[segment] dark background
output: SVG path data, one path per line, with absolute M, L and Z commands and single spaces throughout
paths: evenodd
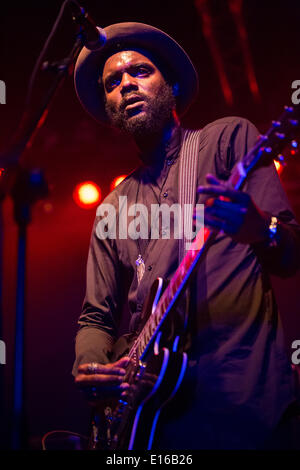
M 74 340 L 85 287 L 85 268 L 90 232 L 96 210 L 83 210 L 73 202 L 72 193 L 78 181 L 93 180 L 99 184 L 105 197 L 114 177 L 131 171 L 138 163 L 135 147 L 127 139 L 101 127 L 84 112 L 75 95 L 72 78 L 68 77 L 54 101 L 45 124 L 35 140 L 32 148 L 25 156 L 26 166 L 43 168 L 50 187 L 49 197 L 35 205 L 28 233 L 26 341 L 26 405 L 28 416 L 28 433 L 32 447 L 39 448 L 41 435 L 51 430 L 64 428 L 86 434 L 89 417 L 89 411 L 80 394 L 74 387 L 71 371 L 74 355 Z M 208 1 L 215 27 L 214 32 L 225 66 L 234 99 L 232 106 L 227 105 L 224 99 L 213 60 L 203 34 L 200 17 L 193 1 L 122 1 L 105 2 L 85 0 L 83 4 L 99 25 L 103 26 L 122 21 L 140 21 L 159 27 L 175 38 L 189 53 L 200 75 L 200 89 L 199 98 L 182 121 L 184 125 L 195 128 L 226 115 L 236 115 L 248 118 L 263 132 L 267 130 L 271 120 L 279 116 L 284 104 L 290 104 L 292 81 L 299 79 L 300 5 L 297 0 L 271 1 L 243 0 L 243 13 L 255 72 L 260 92 L 260 100 L 254 100 L 249 90 L 238 36 L 226 1 Z M 0 148 L 4 149 L 17 126 L 23 107 L 29 77 L 39 53 L 59 11 L 62 1 L 26 1 L 22 5 L 6 4 L 1 20 L 1 48 L 0 79 L 5 81 L 7 89 L 7 104 L 1 106 Z M 1 366 L 5 373 L 5 409 L 9 412 L 11 405 L 13 367 L 17 228 L 14 222 L 12 200 L 8 195 L 3 204 L 4 243 L 3 248 L 3 312 L 1 337 L 7 345 L 7 365 Z M 291 355 L 291 342 L 300 338 L 299 275 L 285 281 L 274 279 L 275 292 L 280 306 L 286 338 L 287 352 Z M 66 13 L 46 56 L 47 60 L 60 60 L 68 53 L 74 39 L 75 30 L 70 13 Z M 300 220 L 300 159 L 296 156 L 283 171 L 281 178 L 297 218 Z M 53 77 L 48 74 L 39 74 L 34 91 L 34 103 L 39 103 Z

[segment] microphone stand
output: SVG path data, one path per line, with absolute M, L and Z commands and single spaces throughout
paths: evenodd
M 14 203 L 14 217 L 18 227 L 18 247 L 16 305 L 15 334 L 14 379 L 11 445 L 12 449 L 17 450 L 27 447 L 25 397 L 24 384 L 25 320 L 25 296 L 26 274 L 26 249 L 27 229 L 31 219 L 31 210 L 34 203 L 45 196 L 48 190 L 46 182 L 41 171 L 31 171 L 25 168 L 20 162 L 22 153 L 30 147 L 34 138 L 44 122 L 56 93 L 63 83 L 68 74 L 72 75 L 73 65 L 84 43 L 84 36 L 79 33 L 68 56 L 55 66 L 57 70 L 55 78 L 38 110 L 32 118 L 27 115 L 26 120 L 19 132 L 11 149 L 0 162 L 0 167 L 4 167 L 4 176 L 0 193 L 0 206 L 7 192 L 11 193 Z M 49 64 L 53 70 L 54 65 Z

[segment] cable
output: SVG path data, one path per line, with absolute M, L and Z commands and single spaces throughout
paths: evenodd
M 90 439 L 86 436 L 82 435 L 78 433 L 73 432 L 66 430 L 54 430 L 46 433 L 42 438 L 42 450 L 47 450 L 46 448 L 45 441 L 51 434 L 58 433 L 66 433 L 66 434 L 74 436 L 79 437 L 84 440 L 88 441 Z

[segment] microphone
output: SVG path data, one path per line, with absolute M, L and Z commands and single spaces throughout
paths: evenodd
M 80 32 L 83 33 L 84 43 L 86 48 L 92 51 L 99 49 L 105 44 L 107 38 L 105 31 L 101 28 L 97 26 L 95 22 L 84 8 L 79 5 L 75 0 L 70 3 L 74 6 L 76 5 L 76 12 L 73 8 L 73 19 L 76 23 L 80 25 Z

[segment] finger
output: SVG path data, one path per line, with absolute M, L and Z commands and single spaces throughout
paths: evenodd
M 102 387 L 98 385 L 95 386 L 83 387 L 81 389 L 89 403 L 92 403 L 93 405 L 100 404 L 101 400 L 110 398 L 115 397 L 123 396 L 123 397 L 127 396 L 130 389 L 130 385 L 125 383 L 118 386 L 108 386 Z
M 228 210 L 228 212 L 233 211 L 237 212 L 241 210 L 244 211 L 246 211 L 246 207 L 242 204 L 240 202 L 224 200 L 225 199 L 221 199 L 217 198 L 219 199 L 214 199 L 213 207 L 223 208 L 224 210 Z
M 93 372 L 95 372 L 95 374 L 91 373 L 91 365 L 90 363 L 88 364 L 83 364 L 78 367 L 78 373 L 90 375 L 101 374 L 123 375 L 126 373 L 125 369 L 120 368 L 116 363 L 114 364 L 99 364 L 94 363 L 93 366 Z
M 92 374 L 91 373 L 91 371 L 99 372 L 103 370 L 105 370 L 106 366 L 103 364 L 102 364 L 94 362 L 92 363 L 88 363 L 82 364 L 78 366 L 78 373 Z
M 220 225 L 221 229 L 228 234 L 232 235 L 238 232 L 243 222 L 243 214 L 239 213 L 229 213 L 225 210 L 220 209 L 208 208 L 205 213 L 205 224 L 210 227 L 211 221 L 216 222 Z
M 215 196 L 223 195 L 228 190 L 226 187 L 219 185 L 206 185 L 204 186 L 198 186 L 197 191 L 197 192 L 201 194 L 205 194 Z
M 232 202 L 227 202 L 216 199 L 213 205 L 205 208 L 205 213 L 208 213 L 217 217 L 224 218 L 226 219 L 227 217 L 231 219 L 236 218 L 244 217 L 244 213 L 245 215 L 247 211 L 247 209 L 239 204 Z
M 205 215 L 205 226 L 208 227 L 213 230 L 224 231 L 225 223 L 223 220 L 212 217 L 209 215 Z
M 120 384 L 120 388 L 122 391 L 126 391 L 130 388 L 130 384 L 126 382 L 124 382 Z
M 221 184 L 221 183 L 215 176 L 211 174 L 207 174 L 206 177 L 207 182 L 210 184 L 217 185 Z
M 98 383 L 94 385 L 93 384 L 89 384 L 88 386 L 81 387 L 81 389 L 84 393 L 91 394 L 91 393 L 95 396 L 101 396 L 108 395 L 113 392 L 116 393 L 127 393 L 130 389 L 130 385 L 131 384 L 123 382 L 125 383 L 114 385 L 107 385 L 103 386 Z
M 123 357 L 114 363 L 113 362 L 113 367 L 120 368 L 122 368 L 127 367 L 131 360 L 131 358 L 127 356 L 126 356 L 124 357 Z
M 240 191 L 225 187 L 226 186 L 220 185 L 221 186 L 213 185 L 210 185 L 206 186 L 199 186 L 196 191 L 200 194 L 204 194 L 216 197 L 218 197 L 222 196 L 230 199 L 231 200 L 235 202 L 241 202 L 246 201 L 248 195 L 247 194 Z
M 122 376 L 117 375 L 97 374 L 78 374 L 75 379 L 75 383 L 80 386 L 106 385 L 110 386 L 111 385 L 117 385 L 121 384 L 124 380 Z

